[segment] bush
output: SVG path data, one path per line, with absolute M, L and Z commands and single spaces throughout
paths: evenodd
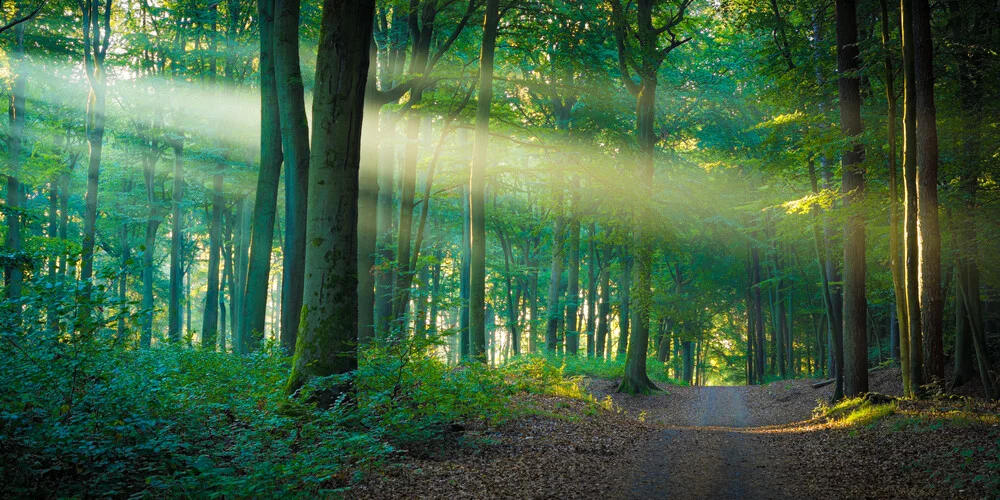
M 32 496 L 55 492 L 60 496 L 190 496 L 251 497 L 335 495 L 403 450 L 416 454 L 438 449 L 444 440 L 463 442 L 464 427 L 494 425 L 516 414 L 510 397 L 522 390 L 540 391 L 563 382 L 559 371 L 545 364 L 536 367 L 546 375 L 536 380 L 534 370 L 492 369 L 476 364 L 451 367 L 431 355 L 435 340 L 410 341 L 363 350 L 358 372 L 348 375 L 353 381 L 354 397 L 322 410 L 309 402 L 309 397 L 287 398 L 284 391 L 290 361 L 273 347 L 247 357 L 167 345 L 143 351 L 118 348 L 110 335 L 77 336 L 36 331 L 32 334 L 5 332 L 0 340 L 0 376 L 7 382 L 0 387 L 0 472 L 6 480 L 0 486 L 0 496 Z M 311 381 L 306 392 L 342 382 L 342 376 Z

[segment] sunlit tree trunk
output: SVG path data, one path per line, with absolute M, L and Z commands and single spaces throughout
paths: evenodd
M 154 313 L 154 260 L 157 231 L 162 222 L 160 201 L 156 194 L 156 168 L 159 158 L 159 139 L 153 136 L 158 130 L 153 122 L 146 122 L 140 126 L 144 150 L 142 156 L 144 183 L 148 215 L 143 243 L 142 260 L 142 288 L 140 334 L 140 348 L 149 348 L 151 344 Z
M 89 148 L 89 153 L 85 201 L 80 279 L 84 282 L 83 296 L 80 302 L 81 312 L 78 320 L 84 328 L 89 328 L 91 304 L 92 278 L 94 274 L 94 256 L 97 214 L 99 177 L 102 157 L 106 115 L 106 81 L 105 60 L 111 37 L 111 16 L 112 0 L 82 0 L 83 45 L 84 67 L 90 89 L 87 104 L 85 131 Z
M 220 291 L 220 263 L 222 240 L 222 212 L 225 201 L 223 195 L 223 174 L 219 172 L 213 176 L 212 209 L 211 221 L 209 231 L 209 255 L 207 285 L 205 296 L 205 305 L 201 335 L 201 348 L 215 350 L 218 342 Z M 222 335 L 226 335 L 223 330 Z
M 285 171 L 285 222 L 284 245 L 282 255 L 282 277 L 280 343 L 287 353 L 294 353 L 302 301 L 304 272 L 308 174 L 309 168 L 309 133 L 304 100 L 304 88 L 299 56 L 299 34 L 300 0 L 274 0 L 274 74 L 276 85 L 281 145 Z
M 258 21 L 260 44 L 259 76 L 260 80 L 261 110 L 260 161 L 253 209 L 248 266 L 245 282 L 239 283 L 243 294 L 241 319 L 238 337 L 237 352 L 246 354 L 259 347 L 263 339 L 267 311 L 266 307 L 270 274 L 271 258 L 282 157 L 282 142 L 275 65 L 275 0 L 258 0 Z
M 21 186 L 19 182 L 22 142 L 25 125 L 25 107 L 26 75 L 22 66 L 24 57 L 24 22 L 14 26 L 14 48 L 11 55 L 10 65 L 14 75 L 9 104 L 9 128 L 7 142 L 9 173 L 7 177 L 7 210 L 6 215 L 7 231 L 4 251 L 18 255 L 22 250 L 21 217 L 20 210 Z M 6 284 L 7 299 L 11 301 L 19 301 L 22 294 L 23 271 L 20 265 L 12 265 L 7 269 Z M 22 309 L 21 304 L 10 302 L 9 306 L 12 314 L 10 320 L 14 329 L 20 326 Z M 21 14 L 19 7 L 15 15 Z
M 604 359 L 606 351 L 610 354 L 608 344 L 610 340 L 609 330 L 610 294 L 610 275 L 611 245 L 605 242 L 603 250 L 602 265 L 599 278 L 600 294 L 600 300 L 597 313 L 596 356 L 599 359 Z
M 312 378 L 350 372 L 358 366 L 356 346 L 358 327 L 357 276 L 357 233 L 361 131 L 369 60 L 369 45 L 373 30 L 374 0 L 324 0 L 317 58 L 308 194 L 307 241 L 304 298 L 299 334 L 287 390 L 292 394 Z
M 925 344 L 925 360 L 928 379 L 941 384 L 944 380 L 943 303 L 941 264 L 941 240 L 939 224 L 937 183 L 938 179 L 938 143 L 934 94 L 933 49 L 929 0 L 912 0 L 912 39 L 914 47 L 914 87 L 916 102 L 917 142 L 917 198 L 918 202 L 917 227 L 921 321 Z
M 469 185 L 462 185 L 462 206 L 463 226 L 460 257 L 461 261 L 459 296 L 460 311 L 459 316 L 459 336 L 460 358 L 463 362 L 468 359 L 471 352 L 469 330 L 469 305 L 470 285 L 469 278 L 471 262 L 471 224 L 469 196 Z
M 630 341 L 632 311 L 631 310 L 631 294 L 632 288 L 633 266 L 634 261 L 628 247 L 621 247 L 622 258 L 621 266 L 621 276 L 618 283 L 619 289 L 619 334 L 616 354 L 619 358 L 623 357 L 627 354 Z
M 904 220 L 903 225 L 904 285 L 906 297 L 906 309 L 909 346 L 909 386 L 904 388 L 905 395 L 914 396 L 919 394 L 924 381 L 922 327 L 918 284 L 919 280 L 917 228 L 918 199 L 917 192 L 917 139 L 916 132 L 917 124 L 914 70 L 914 55 L 912 21 L 912 0 L 901 0 L 901 12 L 903 68 L 904 87 L 902 168 L 904 180 Z
M 479 69 L 479 92 L 477 100 L 476 129 L 472 166 L 470 176 L 470 209 L 471 251 L 470 278 L 469 329 L 471 356 L 477 360 L 484 361 L 486 353 L 485 308 L 485 262 L 486 258 L 485 225 L 485 197 L 486 193 L 485 172 L 488 162 L 488 151 L 490 112 L 493 94 L 494 57 L 499 21 L 499 0 L 487 0 Z
M 597 238 L 596 224 L 591 223 L 589 230 L 588 246 L 587 287 L 587 303 L 586 324 L 587 348 L 587 358 L 595 357 L 595 341 L 596 315 L 598 291 L 598 287 L 597 280 L 599 267 L 596 242 Z
M 546 304 L 546 331 L 545 342 L 546 352 L 555 353 L 559 345 L 558 331 L 561 320 L 561 283 L 564 254 L 563 188 L 561 171 L 555 170 L 551 173 L 552 177 L 553 203 L 554 207 L 553 212 L 552 255 Z
M 882 48 L 885 53 L 883 60 L 887 108 L 887 124 L 889 191 L 890 216 L 889 221 L 890 243 L 889 247 L 895 306 L 899 355 L 904 387 L 909 387 L 909 335 L 899 333 L 908 331 L 907 325 L 905 280 L 900 249 L 900 223 L 901 207 L 899 203 L 899 188 L 897 162 L 897 100 L 895 86 L 895 72 L 890 48 L 891 34 L 890 29 L 888 0 L 880 0 Z
M 845 353 L 844 374 L 844 396 L 853 397 L 868 392 L 867 313 L 865 274 L 864 177 L 862 164 L 865 154 L 864 148 L 859 142 L 853 142 L 850 148 L 842 153 L 842 187 L 844 195 L 844 206 L 848 213 L 844 229 L 844 349 Z M 861 101 L 858 76 L 859 58 L 857 19 L 855 0 L 836 0 L 840 115 L 843 134 L 853 138 L 862 133 L 862 124 L 860 111 Z
M 183 244 L 182 236 L 183 226 L 181 205 L 184 191 L 183 162 L 183 138 L 176 138 L 171 141 L 174 155 L 171 224 L 171 244 L 169 270 L 168 325 L 168 341 L 175 343 L 180 342 L 182 335 L 182 327 L 181 296 L 183 292 L 182 248 Z
M 565 335 L 566 339 L 566 354 L 577 356 L 580 344 L 579 319 L 579 281 L 580 259 L 580 237 L 581 225 L 578 217 L 574 216 L 569 225 L 568 260 L 569 261 Z M 574 189 L 572 200 L 573 211 L 580 211 L 580 206 L 578 189 Z

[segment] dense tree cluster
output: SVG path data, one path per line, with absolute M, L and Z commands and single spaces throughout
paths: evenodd
M 995 399 L 1000 277 L 989 264 L 997 255 L 998 101 L 991 85 L 999 76 L 1000 14 L 995 3 L 953 2 L 753 1 L 322 0 L 203 1 L 53 0 L 38 6 L 26 1 L 3 5 L 3 78 L 9 117 L 3 129 L 3 329 L 20 343 L 40 331 L 71 337 L 104 332 L 121 348 L 145 350 L 166 342 L 247 355 L 273 341 L 294 357 L 287 391 L 294 393 L 311 379 L 356 371 L 359 345 L 387 346 L 408 338 L 434 338 L 433 357 L 498 365 L 527 353 L 626 360 L 621 392 L 655 391 L 649 363 L 690 384 L 749 383 L 799 376 L 834 379 L 837 397 L 867 393 L 869 368 L 898 359 L 908 396 L 979 380 L 986 395 Z

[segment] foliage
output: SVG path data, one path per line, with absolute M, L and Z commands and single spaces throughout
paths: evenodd
M 341 381 L 339 377 L 313 380 L 297 398 L 283 395 L 289 361 L 274 346 L 246 357 L 169 345 L 138 351 L 114 347 L 114 338 L 47 333 L 41 330 L 30 333 L 5 332 L 0 340 L 0 374 L 7 382 L 0 390 L 0 467 L 6 480 L 0 490 L 2 496 L 34 496 L 44 491 L 57 492 L 62 496 L 124 495 L 245 497 L 335 495 L 400 453 L 433 453 L 443 441 L 474 446 L 462 433 L 466 428 L 494 425 L 519 414 L 510 397 L 521 391 L 582 395 L 574 379 L 564 379 L 561 369 L 540 358 L 526 358 L 494 370 L 476 363 L 451 367 L 428 353 L 438 344 L 433 340 L 411 340 L 364 350 L 359 370 L 351 375 L 355 395 L 324 409 L 313 404 L 308 394 Z

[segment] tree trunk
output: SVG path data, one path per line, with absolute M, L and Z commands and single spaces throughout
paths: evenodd
M 209 235 L 209 255 L 207 285 L 205 297 L 205 305 L 201 335 L 201 348 L 215 350 L 218 342 L 220 291 L 220 263 L 222 240 L 222 211 L 225 202 L 223 196 L 223 175 L 220 171 L 213 176 L 213 185 L 212 214 Z
M 470 176 L 470 215 L 471 245 L 469 325 L 471 355 L 481 361 L 485 360 L 486 335 L 485 330 L 485 261 L 486 257 L 485 226 L 485 172 L 488 160 L 488 151 L 490 111 L 493 94 L 494 57 L 499 21 L 499 0 L 487 0 L 482 46 L 480 58 L 479 85 L 479 95 L 477 100 L 476 127 L 472 166 Z
M 586 327 L 587 343 L 587 357 L 591 358 L 595 356 L 595 337 L 596 317 L 597 295 L 598 291 L 597 278 L 599 264 L 597 258 L 597 251 L 596 242 L 597 238 L 596 225 L 592 222 L 589 229 L 588 248 L 588 256 L 587 299 Z
M 374 0 L 351 2 L 324 0 L 317 58 L 308 193 L 307 242 L 305 269 L 304 301 L 299 332 L 287 393 L 293 393 L 312 378 L 350 372 L 357 367 L 358 300 L 357 295 L 357 232 L 361 135 L 365 89 L 370 55 L 368 48 L 373 28 Z
M 842 152 L 842 187 L 844 195 L 844 206 L 849 211 L 844 230 L 844 349 L 845 353 L 844 374 L 844 392 L 846 397 L 854 397 L 868 392 L 867 313 L 865 274 L 865 237 L 863 204 L 864 196 L 864 177 L 862 167 L 865 153 L 863 145 L 855 141 L 849 150 Z M 849 137 L 856 137 L 863 133 L 860 110 L 861 101 L 858 75 L 859 57 L 857 20 L 855 0 L 836 0 L 840 115 L 842 132 Z
M 20 209 L 21 187 L 19 182 L 22 142 L 25 123 L 25 110 L 26 74 L 22 67 L 24 56 L 24 22 L 14 26 L 15 43 L 10 63 L 11 69 L 15 74 L 11 91 L 9 111 L 9 127 L 7 145 L 8 160 L 10 172 L 7 178 L 7 204 L 6 221 L 8 225 L 4 252 L 8 252 L 19 256 L 22 250 L 21 219 Z M 19 265 L 11 265 L 6 271 L 6 288 L 8 303 L 12 314 L 10 326 L 16 329 L 20 326 L 22 309 L 19 301 L 22 294 L 23 270 Z M 18 8 L 15 12 L 19 15 L 22 9 Z
M 619 315 L 619 333 L 617 349 L 617 355 L 619 358 L 627 355 L 630 336 L 630 327 L 631 313 L 630 309 L 631 299 L 633 259 L 627 248 L 623 247 L 622 250 L 623 257 L 622 264 L 622 274 L 618 285 L 620 298 Z
M 183 282 L 183 273 L 181 264 L 183 239 L 182 240 L 183 225 L 181 207 L 184 188 L 183 165 L 183 138 L 177 138 L 172 141 L 174 157 L 171 223 L 171 245 L 169 271 L 168 333 L 168 340 L 173 343 L 180 343 L 182 336 L 182 322 L 181 301 Z
M 469 318 L 469 277 L 471 261 L 471 224 L 469 196 L 469 186 L 465 185 L 462 190 L 463 229 L 461 247 L 460 294 L 459 334 L 460 358 L 463 362 L 468 359 L 470 355 Z
M 307 195 L 309 170 L 309 131 L 305 109 L 303 81 L 299 57 L 299 36 L 300 0 L 274 0 L 274 31 L 273 68 L 276 87 L 282 153 L 285 166 L 285 234 L 282 258 L 282 276 L 280 344 L 288 355 L 294 352 L 302 303 L 306 234 Z
M 599 279 L 600 285 L 600 303 L 598 307 L 597 320 L 596 357 L 600 359 L 604 359 L 607 345 L 607 351 L 610 356 L 609 314 L 610 310 L 610 272 L 611 250 L 610 244 L 604 243 L 602 263 L 603 262 Z
M 552 171 L 553 196 L 555 208 L 554 213 L 552 253 L 552 259 L 546 306 L 546 314 L 547 318 L 545 344 L 546 350 L 550 355 L 556 352 L 559 342 L 558 333 L 561 316 L 560 297 L 562 269 L 564 256 L 563 197 L 563 189 L 560 171 Z
M 578 218 L 574 217 L 569 226 L 570 235 L 569 240 L 569 261 L 565 335 L 566 339 L 566 354 L 571 355 L 577 355 L 579 350 L 580 338 L 578 314 L 579 308 L 580 233 L 581 225 Z M 572 204 L 573 210 L 579 210 L 579 195 L 574 191 Z
M 886 91 L 887 113 L 887 138 L 889 149 L 888 161 L 890 209 L 890 243 L 889 247 L 895 306 L 896 329 L 894 339 L 897 339 L 898 355 L 893 350 L 893 354 L 900 360 L 904 391 L 910 387 L 909 378 L 909 335 L 899 335 L 900 331 L 907 332 L 906 298 L 905 281 L 900 245 L 900 223 L 901 207 L 899 203 L 899 187 L 897 167 L 897 144 L 896 140 L 897 104 L 895 85 L 895 71 L 893 67 L 890 45 L 891 34 L 890 30 L 888 0 L 879 0 L 881 15 L 882 48 L 885 53 L 883 64 Z
M 275 0 L 258 0 L 258 23 L 260 34 L 260 59 L 259 63 L 261 106 L 260 163 L 253 209 L 249 256 L 246 280 L 240 283 L 243 299 L 237 352 L 245 354 L 257 349 L 263 340 L 267 311 L 267 300 L 277 201 L 282 161 L 282 140 L 280 128 L 279 101 L 275 69 Z
M 917 189 L 917 126 L 912 19 L 912 0 L 901 0 L 901 15 L 904 88 L 903 138 L 902 166 L 904 181 L 904 223 L 903 227 L 904 285 L 906 296 L 906 310 L 909 346 L 909 386 L 904 388 L 904 393 L 909 396 L 918 395 L 924 382 L 922 328 L 918 283 L 919 279 L 919 263 L 917 233 L 918 196 Z
M 921 323 L 925 344 L 925 358 L 928 380 L 939 383 L 944 382 L 943 305 L 941 262 L 941 247 L 938 208 L 938 143 L 934 97 L 933 46 L 929 0 L 912 0 L 912 35 L 914 63 L 914 88 L 916 104 L 917 144 L 917 232 L 919 263 L 919 281 Z
M 89 154 L 85 203 L 80 279 L 84 282 L 83 296 L 80 302 L 81 313 L 78 321 L 83 328 L 90 329 L 92 278 L 94 274 L 94 255 L 97 214 L 99 178 L 102 157 L 106 115 L 106 87 L 105 60 L 111 34 L 111 3 L 102 4 L 99 0 L 82 0 L 81 5 L 83 12 L 82 21 L 84 28 L 84 66 L 90 88 L 87 105 L 85 134 L 89 145 Z

